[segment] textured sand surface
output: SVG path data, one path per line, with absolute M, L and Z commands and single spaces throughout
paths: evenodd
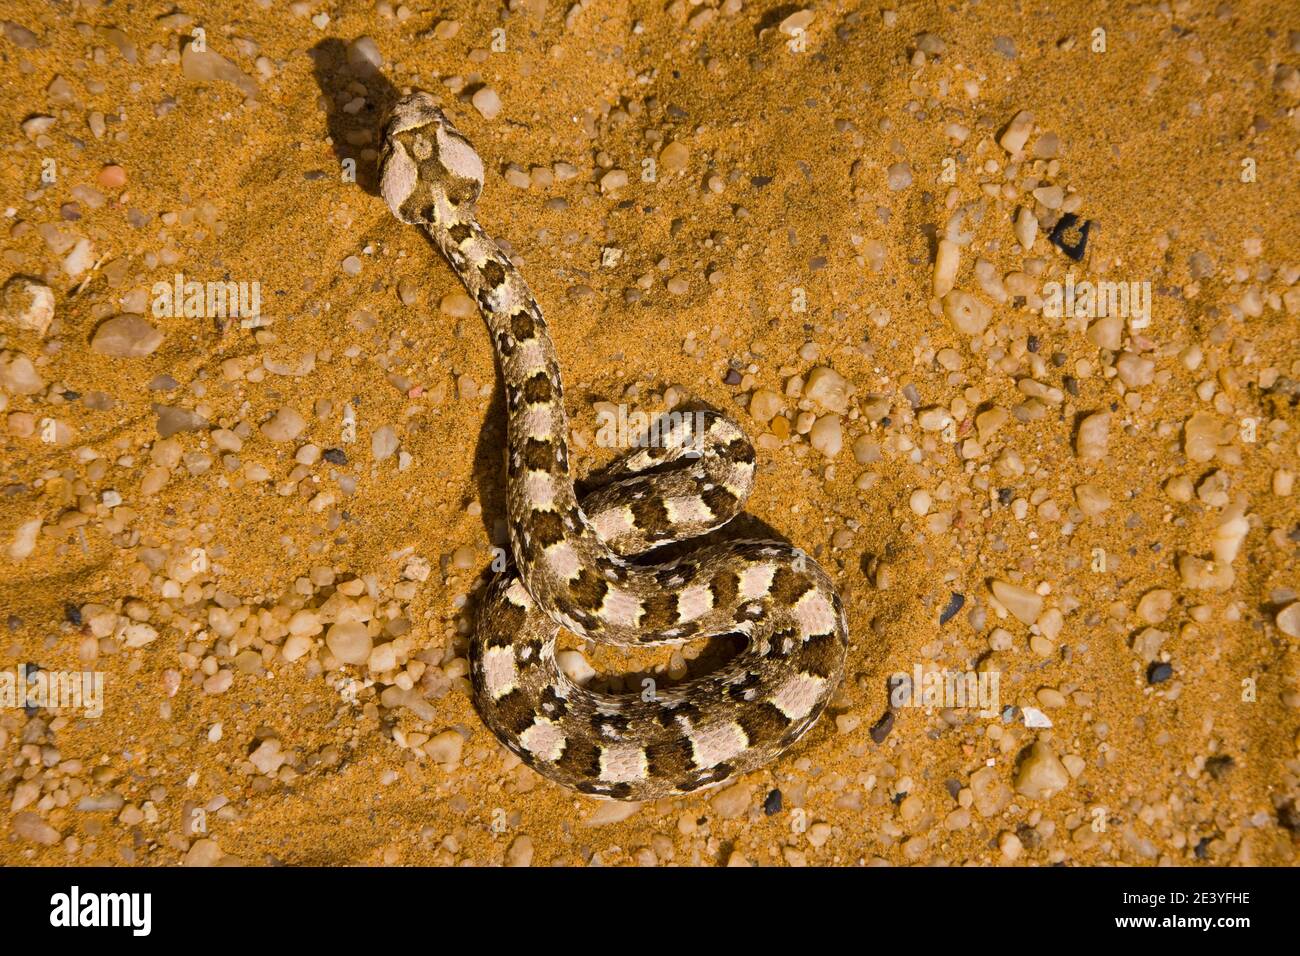
M 0 283 L 7 280 L 0 318 L 0 670 L 101 673 L 104 709 L 0 708 L 0 861 L 9 864 L 446 864 L 1295 863 L 1300 813 L 1300 524 L 1293 485 L 1300 435 L 1300 14 L 1294 4 L 888 3 L 451 4 L 211 2 L 114 4 L 12 0 L 0 17 Z M 579 473 L 617 454 L 598 440 L 598 410 L 661 411 L 690 396 L 732 413 L 760 450 L 752 516 L 817 557 L 845 596 L 852 635 L 848 677 L 821 724 L 779 762 L 720 790 L 643 806 L 598 802 L 551 786 L 503 750 L 475 716 L 464 658 L 476 597 L 503 532 L 502 411 L 483 323 L 436 251 L 373 194 L 377 119 L 399 90 L 432 90 L 489 165 L 479 218 L 515 255 L 549 319 L 563 368 Z M 260 284 L 260 320 L 156 312 L 154 284 L 187 281 Z M 890 706 L 891 674 L 998 672 L 996 706 Z M 1045 283 L 1150 283 L 1150 318 L 1044 314 Z M 708 664 L 688 654 L 586 655 L 609 687 L 636 668 L 671 679 Z M 1065 212 L 1093 222 L 1083 262 L 1071 262 L 1047 237 Z M 43 319 L 30 287 L 49 288 L 55 315 Z

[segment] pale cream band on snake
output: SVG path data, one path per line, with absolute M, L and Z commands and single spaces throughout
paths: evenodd
M 604 472 L 605 484 L 580 499 L 571 476 L 559 364 L 539 307 L 518 271 L 476 220 L 475 205 L 485 180 L 482 159 L 426 93 L 415 92 L 397 103 L 385 124 L 380 161 L 381 193 L 400 221 L 421 226 L 439 247 L 484 315 L 504 387 L 507 412 L 507 522 L 514 567 L 496 575 L 486 590 L 469 652 L 476 708 L 501 742 L 536 771 L 565 786 L 590 794 L 632 800 L 687 793 L 757 768 L 781 755 L 815 724 L 843 676 L 848 637 L 844 607 L 827 574 L 799 550 L 779 541 L 730 541 L 701 547 L 663 563 L 653 563 L 653 548 L 713 531 L 739 513 L 754 481 L 755 451 L 738 426 L 718 413 L 682 417 L 655 448 L 635 448 Z M 744 650 L 711 673 L 676 685 L 626 694 L 598 694 L 571 681 L 555 662 L 554 645 L 560 626 L 589 641 L 627 646 L 666 644 L 732 634 L 746 638 Z

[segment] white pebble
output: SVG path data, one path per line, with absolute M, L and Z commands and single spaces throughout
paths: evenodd
M 596 676 L 596 672 L 582 654 L 578 650 L 567 649 L 555 653 L 555 659 L 561 670 L 569 679 L 580 686 L 584 685 Z
M 1033 591 L 1018 585 L 1000 580 L 992 580 L 991 587 L 994 597 L 1014 616 L 1027 625 L 1035 623 L 1040 615 L 1043 601 L 1042 597 Z
M 1015 154 L 1021 151 L 1028 139 L 1033 127 L 1034 119 L 1032 114 L 1026 111 L 1021 111 L 1015 115 L 1000 139 L 999 143 L 1009 154 Z
M 1067 786 L 1070 781 L 1069 773 L 1048 744 L 1040 740 L 1033 745 L 1028 756 L 1024 759 L 1016 776 L 1015 788 L 1017 792 L 1031 799 L 1047 799 Z
M 1017 216 L 1014 228 L 1017 239 L 1025 253 L 1029 252 L 1032 248 L 1038 232 L 1039 222 L 1031 210 L 1022 206 Z
M 88 239 L 82 238 L 77 241 L 72 250 L 64 259 L 62 265 L 64 272 L 70 277 L 75 278 L 81 276 L 94 262 L 94 252 L 92 244 Z
M 34 550 L 43 519 L 38 517 L 27 521 L 18 526 L 9 548 L 9 557 L 15 561 L 22 561 L 31 555 Z
M 279 442 L 290 441 L 294 440 L 306 428 L 306 422 L 302 415 L 291 407 L 285 406 L 276 411 L 273 417 L 261 426 L 261 430 L 268 439 Z
M 498 115 L 502 107 L 499 95 L 491 87 L 485 86 L 475 92 L 471 100 L 472 104 L 485 119 L 492 120 Z
M 398 438 L 392 425 L 383 425 L 373 433 L 371 443 L 373 456 L 377 460 L 384 460 L 392 456 L 398 447 Z
M 22 329 L 30 330 L 42 337 L 46 334 L 55 314 L 55 301 L 53 291 L 43 283 L 22 275 L 15 275 L 8 280 L 0 292 L 0 320 Z
M 384 60 L 374 39 L 368 36 L 362 36 L 349 43 L 347 49 L 347 59 L 349 66 L 355 74 L 361 77 L 368 77 L 373 75 L 384 66 Z
M 947 239 L 941 239 L 938 244 L 933 276 L 933 291 L 935 296 L 941 298 L 945 296 L 953 289 L 959 265 L 960 253 L 958 245 Z
M 817 419 L 809 432 L 809 442 L 812 447 L 828 459 L 834 459 L 842 449 L 843 439 L 839 414 L 828 414 Z
M 1109 412 L 1096 412 L 1085 417 L 1080 423 L 1076 440 L 1076 453 L 1082 461 L 1098 461 L 1104 458 L 1108 448 L 1110 416 Z
M 887 171 L 887 180 L 888 188 L 892 191 L 901 191 L 912 185 L 913 177 L 909 163 L 901 162 L 890 166 Z
M 1283 633 L 1292 638 L 1300 638 L 1300 601 L 1293 601 L 1280 610 L 1276 616 L 1276 624 Z
M 852 389 L 844 377 L 829 367 L 815 367 L 808 375 L 803 394 L 806 398 L 829 410 L 842 416 L 849 412 L 849 399 Z
M 164 341 L 164 334 L 141 316 L 124 314 L 109 319 L 99 325 L 90 341 L 91 349 L 100 354 L 116 358 L 138 358 L 151 355 Z
M 976 335 L 983 331 L 992 318 L 992 308 L 972 294 L 958 290 L 952 290 L 943 299 L 943 312 L 957 331 L 967 335 Z
M 363 664 L 367 661 L 373 647 L 373 643 L 364 624 L 356 621 L 349 621 L 333 624 L 327 633 L 326 642 L 332 654 L 342 663 L 358 665 Z

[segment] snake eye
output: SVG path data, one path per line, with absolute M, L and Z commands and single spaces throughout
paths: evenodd
M 455 206 L 472 205 L 476 202 L 481 190 L 482 182 L 456 177 L 454 177 L 447 189 L 447 196 L 450 203 Z

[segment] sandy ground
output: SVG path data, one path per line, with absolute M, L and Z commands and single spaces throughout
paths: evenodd
M 654 4 L 214 2 L 116 4 L 13 1 L 0 34 L 0 204 L 4 209 L 0 391 L 0 664 L 11 680 L 0 722 L 0 861 L 11 864 L 905 864 L 1295 863 L 1300 814 L 1300 674 L 1296 496 L 1300 289 L 1300 10 L 1288 3 L 973 3 Z M 373 194 L 376 120 L 399 89 L 433 90 L 490 166 L 479 218 L 511 248 L 549 317 L 562 362 L 580 472 L 616 454 L 596 439 L 598 409 L 660 411 L 688 395 L 729 411 L 757 443 L 761 468 L 748 511 L 826 566 L 846 599 L 853 638 L 847 678 L 826 718 L 782 760 L 721 790 L 639 806 L 577 798 L 520 766 L 477 720 L 464 675 L 475 600 L 502 532 L 501 413 L 487 336 L 444 261 Z M 1149 283 L 1150 315 L 1051 314 L 1048 282 Z M 192 282 L 259 283 L 258 320 L 154 306 L 177 272 Z M 26 668 L 103 675 L 102 715 L 14 700 Z M 890 675 L 998 673 L 996 702 L 890 699 Z M 638 666 L 677 676 L 702 665 L 690 651 L 641 660 L 589 654 L 609 686 Z M 1092 223 L 1081 263 L 1058 251 L 1048 235 L 1066 213 Z

